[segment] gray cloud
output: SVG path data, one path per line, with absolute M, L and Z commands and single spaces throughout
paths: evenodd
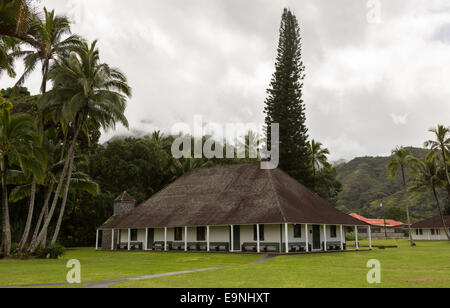
M 98 39 L 103 61 L 119 67 L 126 73 L 135 93 L 126 112 L 132 130 L 147 131 L 158 129 L 169 132 L 172 125 L 178 122 L 192 122 L 194 114 L 201 114 L 206 122 L 262 122 L 265 93 L 273 71 L 282 8 L 288 7 L 295 11 L 302 27 L 304 61 L 307 68 L 304 94 L 311 137 L 324 142 L 332 151 L 332 159 L 349 158 L 359 155 L 387 154 L 396 144 L 420 146 L 428 136 L 427 129 L 438 123 L 449 124 L 450 105 L 448 101 L 450 73 L 448 22 L 450 15 L 446 1 L 413 0 L 381 1 L 381 24 L 367 23 L 368 6 L 366 1 L 356 0 L 331 1 L 327 0 L 290 1 L 256 0 L 135 0 L 130 3 L 118 0 L 84 0 L 68 1 L 44 0 L 43 5 L 71 15 L 78 21 L 72 29 L 90 40 Z M 39 76 L 37 72 L 26 84 L 34 91 L 38 90 Z M 122 127 L 114 132 L 106 132 L 101 140 L 126 132 Z M 1 77 L 0 87 L 12 86 L 13 81 Z

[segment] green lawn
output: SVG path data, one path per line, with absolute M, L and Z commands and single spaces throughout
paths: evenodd
M 410 248 L 407 241 L 378 241 L 373 244 L 400 245 L 397 249 L 381 250 L 327 254 L 281 256 L 259 265 L 242 265 L 220 270 L 122 283 L 113 286 L 116 287 L 212 287 L 229 288 L 233 287 L 258 288 L 273 287 L 277 288 L 304 287 L 442 287 L 450 287 L 450 243 L 446 242 L 427 243 L 419 242 L 417 247 Z M 378 285 L 371 285 L 367 283 L 366 276 L 369 269 L 365 267 L 369 259 L 378 259 L 381 263 L 381 277 L 382 283 Z
M 96 252 L 91 248 L 69 249 L 61 260 L 0 260 L 0 285 L 51 283 L 65 282 L 67 270 L 65 266 L 69 259 L 77 259 L 81 262 L 82 282 L 91 282 L 201 268 L 221 266 L 230 266 L 230 268 L 168 277 L 121 283 L 112 287 L 219 287 L 227 288 L 238 287 L 450 287 L 450 242 L 419 242 L 417 247 L 410 248 L 407 241 L 379 241 L 374 244 L 397 244 L 400 248 L 392 249 L 343 253 L 280 256 L 262 264 L 249 266 L 248 263 L 265 256 L 232 254 L 180 253 L 108 252 Z M 379 259 L 382 267 L 382 283 L 378 285 L 369 285 L 366 280 L 367 271 L 366 264 L 369 259 Z
M 62 283 L 66 282 L 66 275 L 69 269 L 66 268 L 67 260 L 76 259 L 80 261 L 82 282 L 89 282 L 109 280 L 177 271 L 220 266 L 236 266 L 249 263 L 260 258 L 260 256 L 252 255 L 239 255 L 195 253 L 190 254 L 180 253 L 122 252 L 97 252 L 92 248 L 69 249 L 60 260 L 18 260 L 12 259 L 0 260 L 0 285 L 12 285 Z

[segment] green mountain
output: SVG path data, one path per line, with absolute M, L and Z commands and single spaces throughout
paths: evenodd
M 407 201 L 409 204 L 413 223 L 432 216 L 439 215 L 434 198 L 431 193 L 412 194 L 405 193 L 403 189 L 402 181 L 399 177 L 395 179 L 390 178 L 386 167 L 391 157 L 360 157 L 354 159 L 349 162 L 341 164 L 336 167 L 339 181 L 343 184 L 343 190 L 339 195 L 337 204 L 339 209 L 347 213 L 355 212 L 364 216 L 372 218 L 382 217 L 384 211 L 387 211 L 393 207 L 399 207 L 404 209 Z M 424 158 L 427 154 L 429 150 L 409 147 L 408 150 L 415 156 L 419 158 Z M 439 194 L 440 199 L 444 205 L 447 199 L 445 191 L 441 190 Z M 380 208 L 380 202 L 383 202 L 383 208 Z

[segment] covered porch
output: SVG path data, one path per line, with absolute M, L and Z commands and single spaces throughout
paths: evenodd
M 345 237 L 346 230 L 354 231 L 356 242 L 356 250 L 359 250 L 358 235 L 358 229 L 364 228 L 369 236 L 369 249 L 372 249 L 372 242 L 370 226 L 366 225 L 359 226 L 351 225 L 333 225 L 308 223 L 280 223 L 278 224 L 230 225 L 214 226 L 194 226 L 153 228 L 97 230 L 96 241 L 96 249 L 99 250 L 99 242 L 100 232 L 102 232 L 102 244 L 103 250 L 140 250 L 144 251 L 217 252 L 252 253 L 300 253 L 345 251 L 347 247 Z

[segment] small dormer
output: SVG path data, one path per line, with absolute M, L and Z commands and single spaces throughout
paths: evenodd
M 114 215 L 122 215 L 127 214 L 134 210 L 135 206 L 135 201 L 133 197 L 126 192 L 128 191 L 125 191 L 117 197 L 114 201 Z

